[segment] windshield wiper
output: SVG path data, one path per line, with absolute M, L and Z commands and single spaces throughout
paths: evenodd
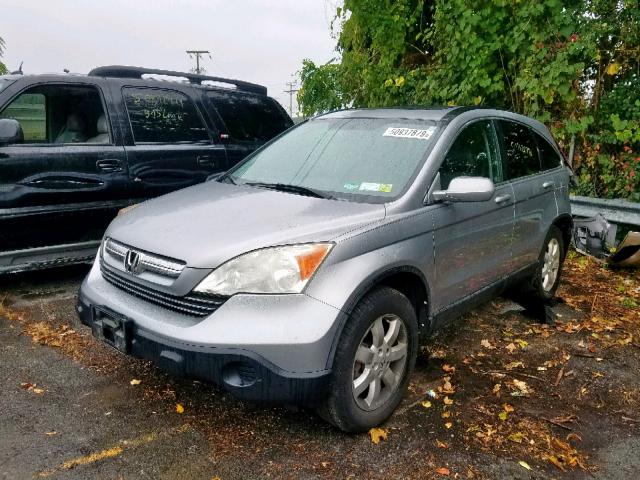
M 332 199 L 333 197 L 322 192 L 314 189 L 298 185 L 279 183 L 253 182 L 246 182 L 245 185 L 271 189 L 284 192 L 295 193 L 302 195 L 326 199 Z

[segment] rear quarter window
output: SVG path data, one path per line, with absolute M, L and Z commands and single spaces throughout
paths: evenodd
M 230 92 L 208 91 L 207 96 L 223 122 L 227 130 L 227 134 L 234 140 L 252 142 L 266 142 L 290 127 L 294 124 L 274 100 L 265 96 L 253 95 Z
M 540 154 L 540 159 L 542 170 L 550 170 L 555 168 L 561 165 L 561 158 L 560 156 L 551 144 L 540 135 L 536 133 L 534 133 Z
M 504 154 L 506 162 L 506 178 L 510 180 L 538 173 L 540 172 L 540 162 L 537 145 L 530 129 L 524 125 L 515 122 L 503 120 L 499 120 Z

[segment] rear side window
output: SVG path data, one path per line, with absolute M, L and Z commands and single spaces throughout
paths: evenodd
M 189 142 L 187 143 L 209 141 L 209 135 L 201 117 L 193 101 L 186 95 L 178 91 L 152 88 L 142 88 L 124 87 L 123 92 L 135 143 L 174 143 Z
M 228 134 L 231 138 L 238 141 L 259 142 L 266 142 L 279 134 L 291 126 L 292 122 L 281 109 L 274 100 L 266 96 L 250 95 L 228 92 L 208 91 L 207 95 L 224 123 Z
M 461 132 L 449 150 L 439 170 L 441 186 L 443 190 L 447 189 L 452 179 L 461 176 L 472 176 L 489 178 L 496 183 L 503 181 L 503 174 L 493 131 L 493 127 L 490 121 L 479 121 L 468 126 Z
M 499 120 L 502 132 L 503 146 L 506 159 L 506 179 L 510 180 L 540 172 L 540 163 L 538 155 L 537 146 L 533 136 L 529 128 L 521 124 L 504 120 Z
M 557 152 L 550 143 L 546 140 L 540 135 L 536 133 L 534 133 L 537 143 L 540 155 L 542 170 L 550 170 L 560 166 L 561 162 L 561 158 Z

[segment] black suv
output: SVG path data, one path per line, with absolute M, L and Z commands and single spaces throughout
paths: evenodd
M 203 181 L 210 175 L 225 171 L 264 143 L 292 126 L 293 122 L 280 105 L 268 95 L 265 87 L 247 82 L 187 73 L 122 66 L 98 67 L 85 75 L 0 75 L 0 274 L 62 264 L 83 262 L 93 258 L 106 228 L 120 208 Z

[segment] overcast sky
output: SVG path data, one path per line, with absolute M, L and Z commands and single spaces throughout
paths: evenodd
M 67 67 L 71 72 L 86 73 L 95 66 L 117 64 L 143 66 L 183 71 L 194 67 L 194 62 L 184 51 L 191 49 L 211 50 L 212 59 L 205 58 L 203 64 L 209 74 L 255 82 L 267 86 L 269 94 L 288 107 L 289 97 L 283 92 L 285 84 L 300 67 L 303 57 L 322 64 L 336 55 L 329 25 L 335 10 L 335 0 L 92 0 L 2 0 L 0 11 L 0 37 L 5 39 L 6 49 L 3 61 L 12 71 L 24 60 L 24 73 L 60 72 Z

